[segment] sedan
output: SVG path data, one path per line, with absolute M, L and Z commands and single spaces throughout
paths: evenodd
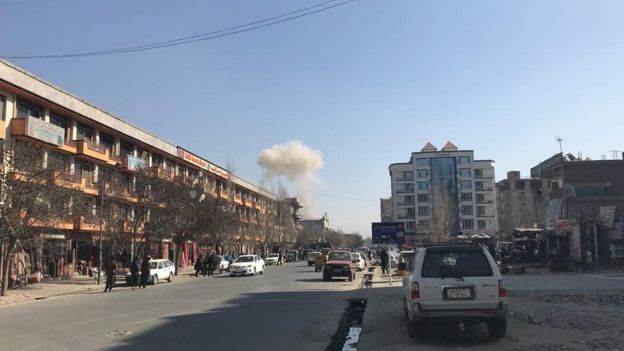
M 240 255 L 230 266 L 230 274 L 232 277 L 238 274 L 243 275 L 249 275 L 264 274 L 265 263 L 263 259 L 256 255 Z
M 277 253 L 270 253 L 272 254 L 268 254 L 265 260 L 267 266 L 268 265 L 273 265 L 273 264 L 277 265 L 279 261 L 279 254 Z

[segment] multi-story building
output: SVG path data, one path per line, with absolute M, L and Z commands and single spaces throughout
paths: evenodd
M 303 217 L 301 213 L 303 206 L 301 202 L 296 198 L 292 197 L 282 198 L 277 201 L 278 205 L 276 221 L 277 235 L 277 241 L 281 243 L 294 243 L 303 228 L 301 224 Z
M 511 234 L 515 228 L 538 228 L 540 224 L 544 221 L 544 191 L 548 189 L 550 182 L 549 180 L 536 178 L 521 178 L 521 173 L 518 171 L 511 171 L 507 173 L 507 178 L 500 181 L 496 184 L 499 227 L 500 232 L 506 234 Z
M 392 198 L 384 198 L 380 199 L 380 206 L 381 222 L 392 222 L 393 220 L 393 205 Z
M 235 211 L 238 219 L 237 233 L 231 233 L 239 241 L 229 249 L 241 252 L 255 250 L 277 211 L 276 196 L 260 187 L 232 174 L 223 168 L 123 120 L 11 64 L 0 60 L 0 139 L 15 140 L 43 145 L 45 149 L 42 160 L 57 159 L 65 164 L 66 174 L 62 176 L 72 179 L 83 192 L 93 197 L 94 212 L 98 193 L 98 181 L 116 166 L 132 184 L 133 172 L 139 165 L 149 167 L 162 177 L 168 179 L 179 176 L 201 179 L 205 184 L 206 193 L 227 201 Z M 77 270 L 76 263 L 81 261 L 93 264 L 98 252 L 96 241 L 99 225 L 80 218 L 72 224 L 51 228 L 42 226 L 40 237 L 43 243 L 43 268 L 47 267 L 47 261 L 60 260 L 65 264 L 65 271 Z M 165 240 L 151 246 L 152 254 L 157 257 L 172 258 L 175 244 Z M 130 218 L 133 214 L 134 208 L 139 205 L 130 188 L 119 199 L 119 207 L 123 207 Z M 199 249 L 197 243 L 189 242 L 181 248 L 183 264 L 190 264 L 198 254 Z
M 545 215 L 542 224 L 545 229 L 554 231 L 563 244 L 564 251 L 577 260 L 585 260 L 587 251 L 591 252 L 594 260 L 598 260 L 602 263 L 607 263 L 611 260 L 623 260 L 624 253 L 624 160 L 593 160 L 577 158 L 571 154 L 558 153 L 531 168 L 531 177 L 545 179 L 548 183 L 544 189 L 546 201 Z
M 495 234 L 498 230 L 495 189 L 494 160 L 475 160 L 473 150 L 460 150 L 449 141 L 440 151 L 429 142 L 418 152 L 413 152 L 408 163 L 392 163 L 389 167 L 391 183 L 393 210 L 393 221 L 405 223 L 406 244 L 411 244 L 429 240 L 434 227 L 439 228 L 439 222 L 448 219 L 448 235 L 481 233 Z
M 327 214 L 323 214 L 325 215 L 319 219 L 305 219 L 301 221 L 302 229 L 302 233 L 306 241 L 326 241 L 326 235 L 329 230 L 329 220 Z

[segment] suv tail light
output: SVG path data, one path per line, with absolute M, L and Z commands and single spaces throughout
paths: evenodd
M 411 299 L 420 299 L 419 286 L 418 282 L 412 282 L 411 291 Z
M 504 285 L 504 283 L 502 279 L 498 281 L 498 285 L 499 295 L 500 298 L 506 298 L 507 296 L 507 291 Z

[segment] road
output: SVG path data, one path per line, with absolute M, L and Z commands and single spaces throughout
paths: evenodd
M 180 349 L 191 350 L 205 349 L 252 350 L 262 349 L 281 350 L 323 350 L 329 343 L 351 290 L 357 288 L 359 279 L 351 283 L 343 281 L 322 282 L 321 275 L 303 263 L 292 263 L 268 268 L 266 274 L 253 277 L 182 278 L 170 283 L 164 283 L 141 290 L 119 288 L 108 294 L 98 293 L 65 296 L 0 308 L 0 347 L 3 351 L 14 350 L 152 350 Z

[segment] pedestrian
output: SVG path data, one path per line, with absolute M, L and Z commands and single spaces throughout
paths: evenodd
M 197 259 L 194 265 L 195 273 L 195 277 L 198 277 L 198 275 L 201 271 L 203 274 L 203 262 L 202 264 L 203 258 L 202 260 L 203 256 L 201 254 Z
M 133 289 L 135 289 L 139 284 L 140 269 L 139 256 L 135 257 L 131 264 L 130 268 L 131 278 L 130 282 Z
M 280 248 L 278 258 L 278 263 L 276 264 L 280 265 L 282 264 L 283 254 L 282 256 L 282 251 Z
M 208 276 L 213 276 L 214 268 L 214 262 L 213 264 L 214 258 L 214 253 L 210 253 L 210 255 L 208 256 L 206 264 L 207 264 L 207 268 Z
M 380 256 L 382 272 L 384 275 L 388 274 L 388 259 L 389 261 L 388 253 L 384 250 L 380 253 L 379 257 Z
M 146 288 L 148 281 L 150 273 L 150 265 L 149 260 L 151 260 L 151 256 L 147 256 L 147 257 L 143 259 L 143 261 L 141 265 L 141 276 L 140 274 L 141 282 L 141 288 Z
M 111 257 L 109 261 L 104 265 L 104 269 L 106 276 L 106 283 L 104 292 L 111 292 L 113 286 L 115 282 L 115 275 L 117 267 L 113 260 L 114 260 L 114 257 Z

